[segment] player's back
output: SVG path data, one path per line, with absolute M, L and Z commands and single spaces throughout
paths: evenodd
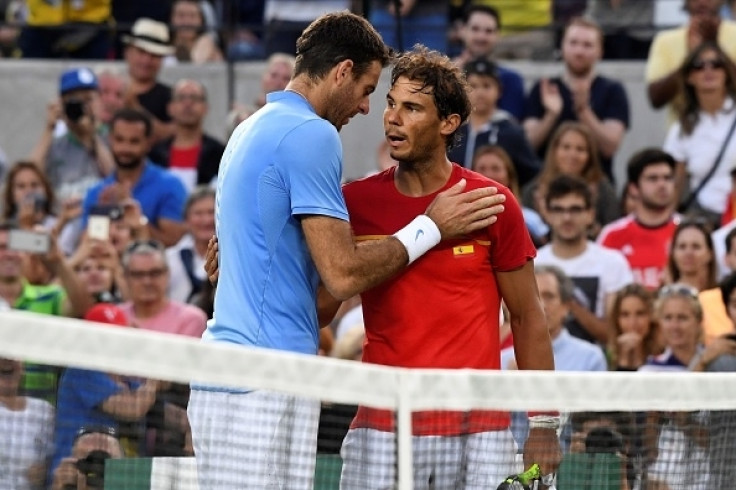
M 205 335 L 208 339 L 308 353 L 317 352 L 318 332 L 314 299 L 318 276 L 308 251 L 299 221 L 294 217 L 292 189 L 295 176 L 294 159 L 300 156 L 294 140 L 300 140 L 306 126 L 319 133 L 325 123 L 302 103 L 293 104 L 293 94 L 282 93 L 237 128 L 227 145 L 220 168 L 217 193 L 216 222 L 219 245 L 219 278 L 215 301 L 215 315 Z

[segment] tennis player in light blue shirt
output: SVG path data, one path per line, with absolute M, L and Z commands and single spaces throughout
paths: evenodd
M 216 224 L 218 232 L 220 269 L 214 317 L 205 335 L 206 339 L 312 354 L 318 351 L 319 331 L 315 302 L 319 276 L 309 252 L 299 220 L 300 215 L 324 215 L 348 221 L 348 216 L 341 190 L 342 166 L 342 148 L 336 127 L 319 117 L 301 95 L 288 90 L 267 95 L 268 104 L 238 127 L 231 138 L 222 160 L 217 189 Z

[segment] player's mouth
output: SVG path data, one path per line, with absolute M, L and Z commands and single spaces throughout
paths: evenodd
M 390 146 L 395 147 L 405 142 L 406 138 L 403 136 L 395 134 L 388 134 L 387 133 L 386 138 Z

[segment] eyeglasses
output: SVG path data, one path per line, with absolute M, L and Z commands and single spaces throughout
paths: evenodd
M 558 214 L 556 215 L 568 214 L 573 216 L 577 216 L 583 213 L 589 209 L 583 206 L 579 206 L 574 206 L 565 207 L 559 206 L 549 206 L 548 211 L 552 214 Z
M 699 293 L 697 289 L 693 287 L 686 284 L 680 283 L 674 283 L 663 286 L 659 289 L 658 294 L 658 298 L 662 298 L 672 296 L 683 296 L 688 297 L 692 299 L 698 299 Z
M 151 279 L 157 279 L 165 275 L 167 271 L 167 268 L 154 268 L 156 269 L 144 270 L 128 270 L 127 275 L 132 279 L 141 280 L 147 277 Z
M 690 71 L 700 71 L 706 68 L 715 69 L 722 69 L 726 66 L 724 60 L 720 59 L 711 59 L 707 60 L 697 60 L 690 64 Z
M 83 426 L 79 429 L 75 435 L 75 441 L 80 438 L 86 435 L 93 434 L 98 434 L 107 435 L 118 439 L 118 433 L 116 428 L 111 426 L 99 425 L 94 425 L 92 426 Z
M 159 241 L 151 239 L 152 240 L 138 240 L 134 241 L 127 246 L 125 252 L 127 254 L 133 253 L 139 249 L 148 247 L 156 250 L 163 251 L 165 247 Z
M 193 94 L 177 94 L 172 97 L 174 101 L 181 102 L 188 101 L 197 102 L 201 102 L 205 101 L 205 97 L 201 95 Z

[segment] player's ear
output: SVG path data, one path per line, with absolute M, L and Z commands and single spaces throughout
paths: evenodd
M 459 114 L 452 114 L 441 120 L 440 130 L 441 134 L 446 137 L 450 136 L 452 134 L 457 130 L 461 123 L 461 119 Z

